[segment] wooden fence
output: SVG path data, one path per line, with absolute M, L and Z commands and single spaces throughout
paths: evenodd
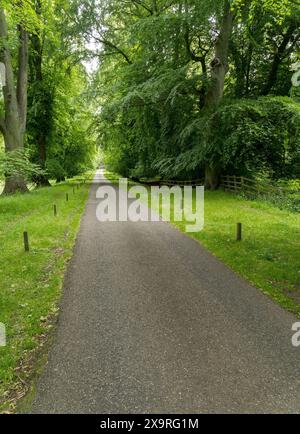
M 285 187 L 277 186 L 267 182 L 260 182 L 244 177 L 232 176 L 228 175 L 222 177 L 221 186 L 224 191 L 235 193 L 243 193 L 251 195 L 263 195 L 278 194 L 282 196 L 287 195 L 300 195 L 300 190 L 293 190 L 289 188 Z
M 139 182 L 146 185 L 167 186 L 171 187 L 174 186 L 182 186 L 180 187 L 189 186 L 203 186 L 204 184 L 204 179 L 188 180 L 189 181 L 183 180 L 158 180 L 140 179 Z
M 300 197 L 300 190 L 293 189 L 283 186 L 274 185 L 265 181 L 257 181 L 246 177 L 231 175 L 226 175 L 221 178 L 221 187 L 224 191 L 239 194 L 243 193 L 250 196 L 267 196 L 276 194 L 281 196 Z M 177 186 L 203 186 L 205 182 L 204 178 L 191 180 L 166 180 L 143 178 L 132 178 L 131 181 L 141 183 L 148 186 L 170 186 L 168 187 Z M 118 181 L 118 178 L 111 180 L 114 181 Z

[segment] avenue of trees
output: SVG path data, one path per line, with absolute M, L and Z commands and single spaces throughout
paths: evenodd
M 292 86 L 292 77 L 299 62 L 300 31 L 300 4 L 295 0 L 0 0 L 0 62 L 5 65 L 6 77 L 0 108 L 0 128 L 3 138 L 2 150 L 0 145 L 0 175 L 5 181 L 4 194 L 27 190 L 28 179 L 39 185 L 48 185 L 50 179 L 62 180 L 85 170 L 93 162 L 96 141 L 104 151 L 107 167 L 123 175 L 134 177 L 196 178 L 205 177 L 207 188 L 218 188 L 220 176 L 224 173 L 253 176 L 258 174 L 274 179 L 300 177 L 300 87 Z M 93 60 L 99 62 L 92 81 L 83 64 Z

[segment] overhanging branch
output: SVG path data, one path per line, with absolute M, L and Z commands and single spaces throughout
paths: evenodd
M 115 50 L 115 53 L 122 55 L 126 62 L 131 65 L 132 63 L 132 62 L 126 53 L 120 48 L 113 43 L 105 39 L 94 37 L 94 38 L 97 42 L 101 43 L 106 46 Z

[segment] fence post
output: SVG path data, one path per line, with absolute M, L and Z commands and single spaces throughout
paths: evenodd
M 54 205 L 54 216 L 57 216 L 57 207 L 58 206 Z
M 29 247 L 29 241 L 28 232 L 24 232 L 23 234 L 24 242 L 24 246 L 25 252 L 29 252 L 30 248 Z
M 241 241 L 242 239 L 242 223 L 237 223 L 237 241 Z

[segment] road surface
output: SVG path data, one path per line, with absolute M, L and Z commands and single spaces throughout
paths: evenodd
M 256 289 L 247 283 L 210 254 L 195 241 L 167 223 L 99 222 L 96 218 L 96 190 L 104 181 L 98 172 L 91 190 L 72 259 L 66 276 L 56 339 L 50 354 L 49 362 L 40 380 L 31 413 L 201 413 L 232 412 L 247 413 L 300 412 L 300 349 L 291 346 L 292 325 L 296 320 L 294 316 L 283 310 Z

